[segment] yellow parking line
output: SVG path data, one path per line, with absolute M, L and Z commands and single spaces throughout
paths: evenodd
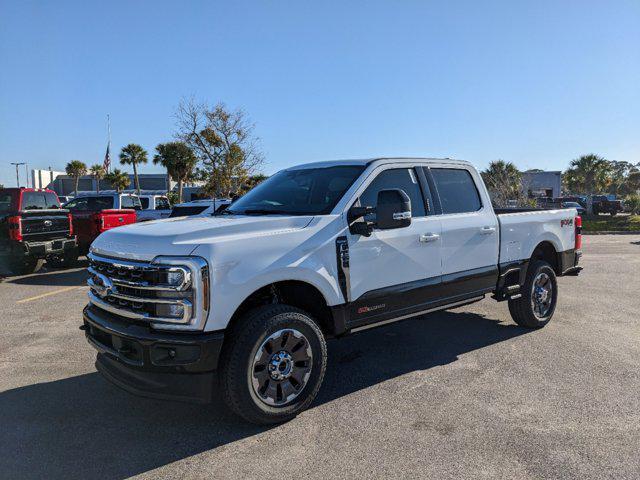
M 61 293 L 75 289 L 81 288 L 83 287 L 75 286 L 70 286 L 72 287 L 67 287 L 63 288 L 50 292 L 35 296 L 23 299 L 16 302 L 18 304 L 25 303 L 31 301 L 36 300 L 47 297 L 53 295 Z

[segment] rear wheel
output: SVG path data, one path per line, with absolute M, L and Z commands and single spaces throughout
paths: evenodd
M 327 353 L 325 340 L 317 324 L 303 311 L 287 305 L 269 305 L 254 310 L 245 315 L 233 329 L 229 343 L 223 351 L 219 376 L 224 400 L 232 411 L 252 423 L 267 424 L 277 423 L 289 420 L 308 407 L 317 395 L 325 373 Z
M 8 269 L 10 274 L 18 276 L 30 274 L 35 272 L 39 270 L 42 266 L 43 260 L 38 258 L 25 256 L 17 259 L 12 259 L 8 261 Z
M 521 291 L 522 296 L 515 300 L 509 300 L 508 304 L 510 313 L 514 321 L 519 325 L 531 328 L 540 328 L 545 326 L 551 319 L 554 313 L 558 296 L 558 292 L 556 276 L 552 267 L 546 262 L 539 260 L 535 260 L 529 267 L 524 285 Z

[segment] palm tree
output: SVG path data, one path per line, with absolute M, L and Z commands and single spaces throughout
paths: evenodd
M 173 180 L 178 182 L 178 202 L 182 203 L 183 186 L 183 182 L 187 181 L 192 177 L 194 169 L 197 163 L 197 159 L 193 151 L 183 142 L 176 141 L 163 144 L 159 144 L 156 148 L 157 153 L 153 159 L 153 164 L 160 164 L 166 168 L 168 174 Z
M 135 144 L 129 144 L 122 148 L 119 156 L 121 165 L 129 164 L 133 166 L 134 176 L 134 184 L 138 194 L 140 194 L 140 190 L 137 169 L 137 165 L 143 163 L 147 163 L 147 153 L 142 146 Z
M 610 163 L 604 158 L 594 154 L 587 154 L 571 161 L 569 169 L 565 173 L 565 182 L 569 190 L 573 193 L 577 193 L 590 194 L 603 192 L 611 182 L 611 178 L 612 168 Z
M 118 193 L 125 189 L 130 185 L 130 181 L 129 176 L 126 172 L 123 172 L 118 169 L 114 169 L 113 171 L 105 175 L 104 179 L 105 178 Z
M 100 192 L 100 180 L 105 177 L 106 173 L 106 172 L 103 166 L 99 164 L 95 164 L 90 167 L 89 172 L 91 176 L 93 176 L 96 181 L 97 194 L 98 193 Z
M 87 173 L 87 168 L 86 164 L 78 160 L 72 160 L 67 164 L 65 168 L 65 172 L 74 179 L 74 195 L 77 196 L 78 186 L 79 182 L 79 178 Z
M 490 163 L 487 169 L 481 172 L 482 177 L 489 192 L 493 203 L 498 207 L 506 207 L 509 200 L 520 200 L 523 194 L 522 183 L 522 174 L 513 163 L 501 160 L 497 160 Z

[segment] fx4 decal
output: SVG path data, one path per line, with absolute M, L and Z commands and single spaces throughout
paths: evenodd
M 574 220 L 573 218 L 568 218 L 570 219 L 561 219 L 560 223 L 561 225 L 561 227 L 569 226 L 573 226 Z

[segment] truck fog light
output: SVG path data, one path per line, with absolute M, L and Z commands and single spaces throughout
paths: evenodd
M 184 306 L 176 304 L 157 304 L 156 307 L 156 315 L 160 317 L 178 318 L 182 318 L 184 315 Z
M 184 271 L 180 269 L 171 270 L 164 273 L 164 277 L 163 282 L 171 286 L 179 286 L 183 284 L 185 278 Z

